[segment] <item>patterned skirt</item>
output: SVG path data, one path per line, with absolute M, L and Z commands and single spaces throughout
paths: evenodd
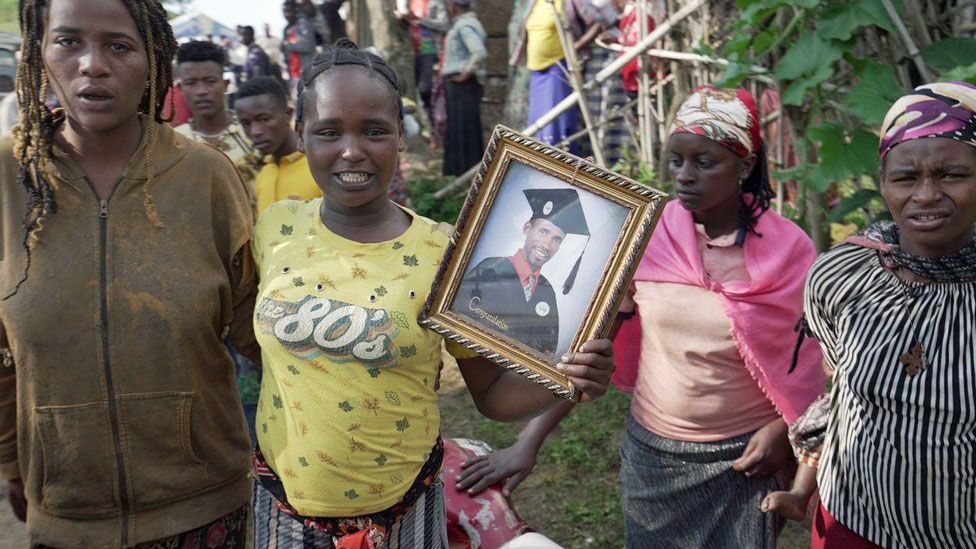
M 607 124 L 599 125 L 601 121 L 623 111 L 628 99 L 620 78 L 611 77 L 600 86 L 594 88 L 587 93 L 587 104 L 594 124 L 600 126 L 595 130 L 602 147 L 607 167 L 612 169 L 618 161 L 624 160 L 626 148 L 633 146 L 623 117 Z M 585 63 L 583 81 L 588 82 L 595 80 L 598 72 L 617 58 L 611 52 L 595 44 L 591 44 L 587 51 L 589 58 Z M 584 137 L 580 142 L 584 151 L 590 147 L 589 139 Z
M 372 514 L 353 517 L 322 517 L 304 516 L 290 504 L 281 479 L 267 463 L 260 449 L 254 449 L 252 462 L 256 475 L 253 502 L 255 517 L 254 540 L 256 547 L 318 547 L 348 549 L 365 547 L 374 548 L 429 548 L 438 549 L 447 547 L 447 531 L 444 488 L 439 475 L 444 455 L 444 441 L 439 437 L 413 482 L 399 502 L 387 509 Z
M 253 502 L 254 510 L 254 541 L 256 549 L 275 548 L 283 549 L 312 547 L 326 549 L 333 549 L 338 546 L 338 540 L 329 533 L 307 526 L 281 509 L 272 493 L 262 486 L 260 482 L 255 482 Z M 410 510 L 388 529 L 384 539 L 377 549 L 446 549 L 448 545 L 443 481 L 437 480 L 424 491 Z
M 760 511 L 761 501 L 769 492 L 784 489 L 776 477 L 750 478 L 732 469 L 732 465 L 743 453 L 752 433 L 714 442 L 688 442 L 668 439 L 649 432 L 627 415 L 627 434 L 622 449 L 621 479 L 627 548 L 737 548 L 774 549 L 783 521 L 775 514 L 767 514 Z

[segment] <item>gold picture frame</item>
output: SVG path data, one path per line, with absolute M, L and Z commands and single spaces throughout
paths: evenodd
M 420 324 L 503 366 L 541 384 L 565 399 L 578 400 L 578 391 L 555 366 L 562 354 L 577 351 L 584 341 L 606 337 L 632 277 L 669 196 L 664 193 L 500 125 L 495 127 L 478 173 L 471 186 L 421 316 Z M 557 295 L 548 277 L 562 284 L 562 296 Z M 554 224 L 538 222 L 539 217 Z

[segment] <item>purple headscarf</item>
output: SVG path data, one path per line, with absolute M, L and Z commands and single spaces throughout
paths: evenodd
M 961 141 L 976 147 L 976 86 L 962 82 L 949 82 L 923 85 L 918 87 L 912 93 L 897 100 L 886 115 L 882 127 L 880 147 L 880 155 L 883 159 L 895 145 L 905 141 L 926 137 L 943 137 Z

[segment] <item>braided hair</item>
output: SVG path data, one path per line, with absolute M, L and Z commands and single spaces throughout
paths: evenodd
M 361 66 L 377 76 L 389 86 L 395 97 L 400 121 L 404 119 L 403 96 L 403 85 L 397 74 L 387 63 L 383 58 L 367 50 L 361 48 L 351 40 L 343 38 L 315 57 L 311 64 L 306 67 L 298 87 L 298 100 L 296 110 L 296 125 L 303 125 L 303 116 L 304 106 L 310 95 L 309 87 L 321 74 L 337 66 Z
M 756 164 L 750 174 L 743 180 L 740 192 L 740 199 L 742 203 L 740 210 L 740 226 L 758 236 L 763 236 L 755 230 L 755 226 L 764 212 L 769 209 L 772 199 L 775 195 L 769 179 L 767 154 L 765 143 L 761 143 L 756 153 Z M 746 200 L 745 193 L 751 194 L 751 200 Z
M 26 213 L 23 223 L 25 233 L 22 243 L 27 255 L 24 273 L 12 292 L 2 299 L 14 296 L 28 277 L 31 263 L 31 252 L 37 244 L 45 220 L 57 212 L 56 196 L 57 180 L 53 167 L 53 145 L 56 130 L 66 117 L 63 111 L 52 111 L 45 105 L 50 83 L 42 56 L 49 0 L 19 0 L 19 22 L 22 36 L 21 61 L 18 67 L 16 89 L 18 95 L 19 123 L 14 129 L 15 145 L 14 153 L 20 165 L 16 181 L 27 191 Z M 172 61 L 177 45 L 165 11 L 158 0 L 121 0 L 128 10 L 146 47 L 149 69 L 148 89 L 139 106 L 139 112 L 151 117 L 156 123 L 161 123 L 166 91 L 172 86 Z M 144 200 L 147 217 L 155 227 L 163 225 L 150 191 L 154 177 L 154 160 L 152 155 L 156 134 L 156 124 L 146 124 L 146 146 L 147 181 L 144 190 Z

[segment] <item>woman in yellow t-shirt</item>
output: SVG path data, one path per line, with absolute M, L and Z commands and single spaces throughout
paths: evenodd
M 558 104 L 573 91 L 570 85 L 563 47 L 559 34 L 559 22 L 557 17 L 564 17 L 567 3 L 572 9 L 572 4 L 567 0 L 558 0 L 551 2 L 544 0 L 536 0 L 533 5 L 525 22 L 525 39 L 526 67 L 530 70 L 528 123 L 532 124 Z M 575 107 L 566 111 L 535 134 L 537 138 L 549 144 L 557 144 L 578 130 L 580 113 Z M 574 142 L 566 148 L 572 152 L 579 153 Z
M 278 202 L 261 215 L 252 247 L 261 278 L 254 326 L 264 356 L 264 375 L 257 417 L 258 448 L 255 453 L 255 539 L 257 546 L 362 546 L 447 547 L 443 494 L 439 473 L 443 454 L 436 389 L 443 338 L 416 323 L 449 239 L 451 227 L 433 222 L 391 202 L 385 193 L 394 175 L 404 142 L 400 80 L 382 59 L 344 39 L 317 58 L 304 73 L 297 114 L 301 145 L 324 199 Z M 548 390 L 467 351 L 449 344 L 478 409 L 493 420 L 510 421 L 534 415 L 558 402 Z M 561 367 L 588 401 L 604 393 L 614 366 L 609 340 L 584 343 L 583 351 L 564 356 Z

